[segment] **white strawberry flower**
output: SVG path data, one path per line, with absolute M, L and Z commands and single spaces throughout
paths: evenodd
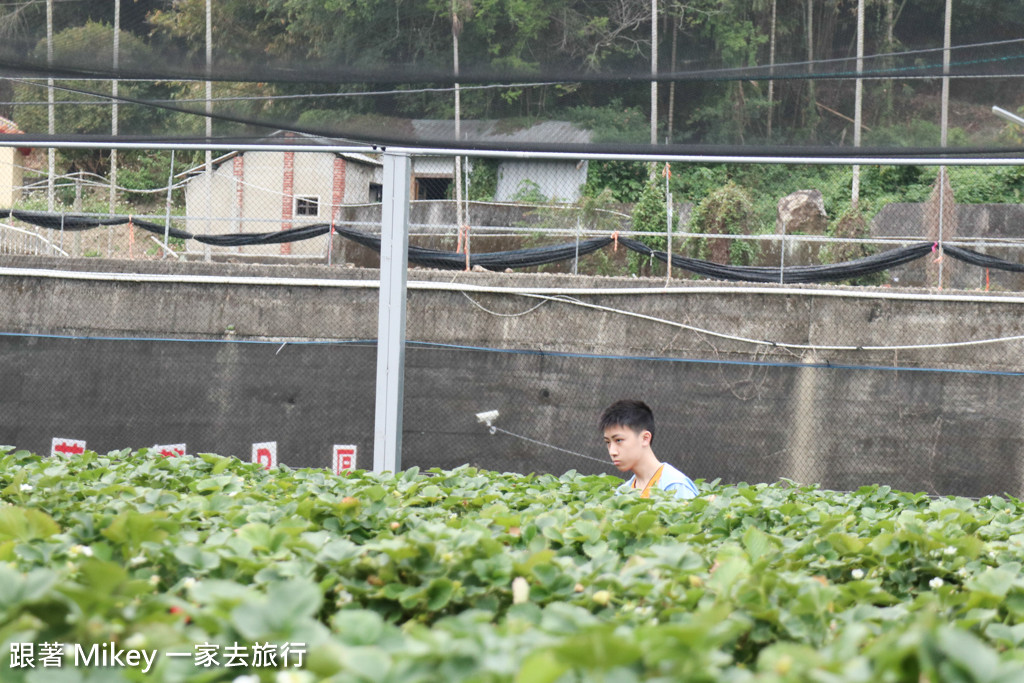
M 512 582 L 513 604 L 523 604 L 529 600 L 530 587 L 526 579 L 518 575 Z

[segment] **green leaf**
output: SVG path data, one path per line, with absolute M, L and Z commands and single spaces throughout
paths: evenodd
M 755 562 L 770 551 L 774 549 L 774 545 L 771 538 L 759 528 L 752 526 L 747 529 L 742 538 L 743 545 L 751 559 Z
M 203 570 L 211 570 L 217 568 L 220 563 L 220 557 L 214 553 L 203 551 L 199 548 L 195 546 L 182 546 L 175 549 L 174 553 L 174 557 L 187 566 Z
M 14 506 L 0 507 L 0 541 L 13 540 L 26 542 L 38 539 L 44 539 L 60 532 L 60 527 L 49 515 L 42 511 L 34 508 L 25 508 Z
M 964 583 L 967 589 L 1000 598 L 1005 597 L 1017 579 L 1017 575 L 1001 568 L 991 568 L 969 579 Z
M 385 624 L 382 618 L 378 613 L 367 610 L 344 610 L 336 613 L 332 618 L 332 623 L 335 637 L 348 646 L 360 646 L 377 644 L 384 636 L 386 632 Z
M 586 632 L 570 636 L 552 649 L 558 660 L 574 668 L 589 670 L 604 671 L 614 667 L 630 665 L 640 659 L 642 651 L 639 645 L 633 640 L 625 627 L 618 629 L 611 625 L 602 625 Z
M 439 578 L 431 581 L 427 591 L 427 603 L 426 608 L 431 611 L 437 611 L 447 606 L 456 591 L 456 586 L 454 582 L 447 578 Z
M 558 658 L 554 652 L 546 649 L 534 652 L 526 657 L 515 678 L 516 683 L 554 683 L 569 670 L 569 666 Z
M 10 610 L 21 604 L 32 602 L 40 599 L 48 593 L 58 582 L 58 575 L 49 569 L 34 569 L 26 574 L 22 574 L 7 564 L 0 564 L 0 611 Z

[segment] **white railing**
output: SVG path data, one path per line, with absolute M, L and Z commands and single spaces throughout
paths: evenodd
M 0 254 L 61 256 L 68 257 L 68 253 L 57 244 L 42 235 L 30 230 L 19 228 L 8 224 L 0 223 Z

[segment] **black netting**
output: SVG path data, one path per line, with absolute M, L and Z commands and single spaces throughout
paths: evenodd
M 604 406 L 623 396 L 643 396 L 656 410 L 655 452 L 696 479 L 757 482 L 786 478 L 846 490 L 873 483 L 943 495 L 1019 494 L 1022 374 L 768 362 L 734 363 L 705 358 L 607 357 L 411 344 L 407 350 L 402 467 L 451 468 L 467 463 L 498 471 L 612 473 L 595 422 Z M 214 452 L 248 458 L 253 442 L 276 441 L 280 462 L 296 467 L 330 467 L 333 444 L 356 444 L 360 466 L 372 465 L 374 365 L 375 344 L 296 344 L 149 340 L 74 339 L 3 335 L 0 346 L 5 357 L 0 442 L 47 453 L 53 437 L 81 439 L 97 451 L 185 442 L 189 452 Z M 493 433 L 474 416 L 485 410 L 498 410 Z M 995 413 L 963 409 L 981 402 L 999 406 Z
M 670 259 L 674 266 L 694 274 L 729 281 L 787 283 L 805 283 L 843 281 L 884 272 L 937 252 L 941 244 L 925 242 L 889 250 L 848 261 L 826 265 L 740 266 L 711 262 L 656 250 L 637 240 L 615 236 L 593 238 L 555 245 L 504 251 L 466 254 L 412 245 L 407 255 L 411 264 L 445 270 L 460 270 L 478 267 L 490 270 L 520 269 L 578 259 L 618 242 L 631 251 L 666 262 Z M 113 225 L 133 225 L 152 233 L 182 239 L 193 239 L 204 244 L 226 247 L 251 246 L 297 242 L 334 233 L 379 253 L 381 241 L 380 236 L 353 229 L 324 224 L 313 224 L 273 232 L 219 235 L 195 235 L 182 230 L 127 216 L 101 219 L 86 216 L 19 211 L 0 209 L 0 217 L 10 216 L 27 223 L 54 230 L 78 231 Z M 984 268 L 1024 273 L 1024 265 L 956 246 L 942 244 L 942 249 L 955 259 Z
M 658 3 L 653 11 L 647 0 L 607 2 L 507 3 L 212 3 L 208 23 L 205 3 L 157 0 L 123 3 L 116 24 L 110 2 L 88 0 L 72 3 L 23 2 L 0 7 L 0 114 L 27 133 L 19 138 L 0 126 L 0 141 L 40 146 L 54 140 L 87 142 L 181 140 L 242 144 L 262 139 L 279 130 L 368 145 L 406 145 L 497 150 L 626 151 L 673 154 L 943 154 L 1021 152 L 1020 133 L 991 114 L 993 104 L 1014 110 L 1020 103 L 1017 81 L 1024 71 L 1023 22 L 1010 3 L 955 7 L 951 48 L 943 50 L 944 8 L 934 2 L 868 3 L 861 60 L 857 60 L 857 23 L 853 3 Z M 940 133 L 943 77 L 950 80 L 949 135 Z M 863 83 L 862 139 L 853 132 L 856 81 Z

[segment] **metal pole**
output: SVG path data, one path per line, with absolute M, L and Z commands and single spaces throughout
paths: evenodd
M 171 149 L 171 154 L 170 167 L 168 179 L 165 213 L 165 225 L 164 246 L 166 250 L 168 246 L 170 224 L 170 220 L 172 205 L 172 194 L 174 171 L 175 150 Z
M 666 229 L 667 239 L 667 271 L 666 286 L 671 283 L 672 273 L 672 223 L 673 213 L 672 196 L 669 188 L 670 172 L 670 166 L 666 164 L 665 179 L 667 219 Z
M 1008 121 L 1024 127 L 1024 118 L 997 106 L 993 106 L 992 111 L 994 114 Z
M 780 276 L 779 283 L 784 285 L 784 267 L 785 261 L 786 239 L 786 230 L 785 223 L 783 220 L 782 225 L 782 236 L 780 242 Z
M 465 226 L 466 220 L 463 214 L 462 193 L 462 157 L 457 154 L 454 158 L 454 174 L 457 230 L 462 231 Z M 457 15 L 454 0 L 452 6 L 453 63 L 454 75 L 457 81 L 459 74 L 459 35 L 461 31 L 461 24 Z M 454 83 L 455 92 L 455 103 L 454 134 L 456 141 L 461 141 L 461 107 L 460 86 L 458 82 Z M 467 257 L 467 271 L 469 268 L 469 252 L 467 243 L 466 251 Z
M 863 88 L 863 82 L 860 75 L 863 70 L 864 42 L 864 0 L 858 0 L 857 15 L 857 76 L 855 88 L 854 141 L 854 147 L 861 147 L 861 131 Z M 857 210 L 859 203 L 860 179 L 860 165 L 853 165 L 853 172 L 851 201 L 852 209 Z
M 407 275 L 410 180 L 410 160 L 408 155 L 388 152 L 383 155 L 384 201 L 382 207 L 377 355 L 375 427 L 373 459 L 373 473 L 398 472 L 401 467 L 401 448 L 404 382 Z
M 119 115 L 117 98 L 119 93 L 119 83 L 116 77 L 119 67 L 120 29 L 120 12 L 121 4 L 120 0 L 115 0 L 114 7 L 113 52 L 113 69 L 115 78 L 112 82 L 112 110 L 111 129 L 112 137 L 116 139 L 119 131 Z M 118 149 L 111 149 L 110 165 L 109 211 L 112 216 L 116 213 L 118 166 Z M 108 227 L 108 232 L 113 228 Z
M 47 149 L 48 166 L 47 185 L 47 201 L 48 211 L 53 212 L 55 207 L 55 156 L 56 150 L 52 146 Z M 47 66 L 51 68 L 53 59 L 53 0 L 47 0 L 46 6 L 47 36 Z M 47 78 L 48 114 L 48 133 L 51 137 L 55 135 L 54 82 L 53 78 Z
M 939 170 L 939 209 L 938 232 L 938 262 L 939 266 L 938 271 L 938 289 L 942 290 L 943 276 L 943 269 L 942 246 L 944 234 L 945 201 L 946 171 L 945 166 L 941 166 Z
M 205 85 L 206 104 L 205 102 L 206 120 L 205 131 L 208 145 L 212 138 L 212 82 L 211 78 L 212 70 L 212 0 L 206 0 L 205 13 L 205 49 L 207 78 Z M 209 216 L 212 215 L 213 204 L 212 181 L 212 149 L 208 146 L 205 153 L 206 205 L 207 220 L 205 222 L 205 233 L 210 234 L 211 222 Z M 210 244 L 205 244 L 204 249 L 204 261 L 211 261 L 212 257 Z
M 577 276 L 578 272 L 579 248 L 581 223 L 579 215 L 577 217 L 576 224 L 575 247 L 575 254 L 573 264 L 573 274 Z
M 946 0 L 945 6 L 943 68 L 941 122 L 940 128 L 941 146 L 945 148 L 948 142 L 948 118 L 949 78 L 951 35 L 952 0 Z M 946 166 L 942 165 L 939 170 L 940 193 L 939 224 L 939 254 L 938 287 L 942 289 L 944 263 L 942 258 L 942 247 L 945 213 L 945 187 L 947 179 L 946 175 L 947 171 Z
M 656 78 L 658 69 L 657 20 L 657 0 L 651 0 L 651 75 Z M 657 109 L 658 105 L 657 84 L 657 79 L 652 78 L 651 84 L 651 99 L 650 144 L 653 146 L 657 144 Z

